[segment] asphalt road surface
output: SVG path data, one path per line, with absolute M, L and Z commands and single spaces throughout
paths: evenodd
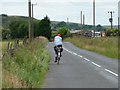
M 54 61 L 55 55 L 53 47 L 54 47 L 54 43 L 52 42 L 51 41 L 48 45 L 48 49 L 51 55 L 50 68 L 50 69 L 46 77 L 43 88 L 118 88 L 118 60 L 109 58 L 106 57 L 95 53 L 80 49 L 76 47 L 70 43 L 68 42 L 64 42 L 63 45 L 64 50 L 62 54 L 61 60 L 59 65 L 57 65 Z

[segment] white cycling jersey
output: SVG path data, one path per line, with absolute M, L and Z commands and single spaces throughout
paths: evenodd
M 62 45 L 62 38 L 59 36 L 55 36 L 54 40 L 55 46 Z

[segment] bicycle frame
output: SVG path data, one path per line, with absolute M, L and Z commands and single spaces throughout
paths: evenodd
M 57 49 L 57 64 L 59 64 L 60 59 L 60 55 L 61 47 L 58 46 Z

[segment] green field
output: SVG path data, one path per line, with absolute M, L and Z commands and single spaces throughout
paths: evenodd
M 74 38 L 68 38 L 65 40 L 74 44 L 74 45 L 82 49 L 85 49 L 90 51 L 95 52 L 100 54 L 111 58 L 115 58 L 118 59 L 118 37 L 108 37 L 94 38 L 90 38 L 78 37 L 80 38 L 76 37 L 72 37 Z

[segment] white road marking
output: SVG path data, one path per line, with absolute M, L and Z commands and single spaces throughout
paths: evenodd
M 65 50 L 68 51 L 70 50 Z
M 84 56 L 79 55 L 78 56 L 82 58 Z
M 73 52 L 73 55 L 77 55 L 78 54 Z
M 80 55 L 79 55 L 76 53 L 68 50 L 63 47 L 63 49 L 72 54 L 75 55 L 80 56 L 78 57 L 82 58 L 87 61 L 91 61 L 90 60 Z M 118 74 L 115 73 L 107 69 L 104 70 L 118 77 Z M 91 62 L 92 64 L 97 66 L 97 67 L 101 68 L 102 67 L 98 64 L 94 62 Z
M 97 67 L 101 67 L 101 66 L 93 62 L 91 63 L 97 66 Z
M 89 59 L 85 58 L 83 58 L 87 61 L 91 61 Z
M 116 76 L 117 76 L 119 75 L 107 69 L 104 70 Z
M 70 52 L 69 50 L 68 52 L 72 54 L 71 50 Z

